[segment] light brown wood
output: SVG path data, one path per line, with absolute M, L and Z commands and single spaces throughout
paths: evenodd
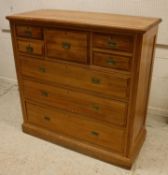
M 129 57 L 127 57 L 116 55 L 109 54 L 105 53 L 107 54 L 96 52 L 94 52 L 93 55 L 93 64 L 98 65 L 96 66 L 100 66 L 116 69 L 121 70 L 130 71 L 132 59 Z
M 22 57 L 24 58 L 20 59 L 21 72 L 23 76 L 27 76 L 45 81 L 50 81 L 54 83 L 59 83 L 65 85 L 74 87 L 95 92 L 96 93 L 100 93 L 104 95 L 105 96 L 109 96 L 113 97 L 114 96 L 120 98 L 124 98 L 124 99 L 128 98 L 129 80 L 129 78 L 125 77 L 120 77 L 119 78 L 117 74 L 112 74 L 112 75 L 92 70 L 88 68 L 82 68 L 78 66 L 68 65 L 69 64 L 54 63 L 54 64 L 47 61 L 38 60 L 30 59 L 31 58 L 26 59 L 26 57 Z M 111 80 L 109 83 L 109 79 Z
M 128 52 L 132 52 L 133 48 L 133 38 L 134 40 L 133 36 L 126 35 L 109 34 L 111 35 L 105 34 L 107 35 L 103 34 L 93 34 L 93 47 L 95 48 L 99 48 L 111 50 L 118 50 Z
M 121 126 L 125 126 L 126 122 L 126 120 L 127 104 L 122 102 L 101 98 L 91 95 L 84 93 L 79 92 L 64 88 L 57 87 L 51 86 L 41 83 L 33 82 L 35 81 L 24 80 L 23 83 L 23 87 L 24 97 L 28 100 L 35 101 L 39 103 L 46 104 L 52 106 L 72 112 L 81 114 L 87 117 L 87 118 L 91 118 L 99 120 L 106 123 L 106 124 L 110 123 Z
M 17 43 L 18 50 L 20 53 L 21 54 L 32 55 L 43 56 L 44 54 L 44 46 L 43 42 L 39 41 L 30 41 L 18 40 Z
M 37 39 L 42 39 L 43 37 L 43 35 L 42 28 L 38 27 L 34 27 L 27 25 L 17 25 L 16 28 L 16 35 L 19 37 L 23 37 Z
M 108 148 L 113 150 L 116 152 L 123 152 L 123 146 L 124 130 L 119 129 L 107 126 L 95 121 L 90 120 L 86 120 L 82 115 L 78 115 L 76 114 L 45 107 L 41 106 L 42 107 L 28 103 L 26 104 L 27 108 L 28 121 L 33 124 L 47 129 L 51 131 L 61 133 L 80 140 L 82 138 L 83 141 L 86 141 L 92 144 Z
M 101 27 L 106 28 L 104 27 L 110 28 L 108 27 L 119 29 L 130 30 L 143 32 L 148 30 L 150 28 L 157 24 L 162 20 L 158 18 L 131 16 L 112 14 L 101 13 L 89 12 L 70 11 L 66 10 L 48 10 L 44 9 L 42 10 L 38 10 L 30 12 L 22 13 L 6 17 L 11 20 L 24 21 L 29 21 L 34 22 L 36 21 L 49 23 L 49 22 L 53 23 L 57 23 L 77 26 L 77 25 L 86 27 L 89 26 L 97 27 Z
M 152 69 L 157 32 L 160 19 L 107 14 L 101 13 L 90 13 L 56 10 L 40 10 L 7 17 L 10 21 L 14 54 L 18 80 L 24 120 L 23 127 L 23 131 L 38 137 L 45 139 L 110 163 L 125 167 L 130 168 L 138 154 L 143 144 L 146 134 L 145 124 Z
M 147 109 L 149 94 L 149 89 L 151 80 L 151 76 L 153 65 L 154 53 L 154 49 L 155 45 L 154 45 L 156 38 L 158 28 L 156 27 L 147 32 L 143 37 L 142 40 L 142 46 L 141 55 L 139 61 L 138 71 L 139 71 L 138 77 L 136 97 L 135 109 L 135 114 L 133 122 L 132 128 L 134 132 L 132 136 L 133 138 L 132 144 L 134 145 L 139 137 L 139 136 L 144 129 L 145 127 L 145 122 L 147 113 Z
M 46 53 L 47 57 L 56 58 L 58 59 L 69 60 L 83 63 L 87 63 L 88 55 L 88 38 L 87 33 L 81 32 L 72 31 L 64 30 L 66 31 L 60 30 L 47 30 L 45 31 L 46 45 Z

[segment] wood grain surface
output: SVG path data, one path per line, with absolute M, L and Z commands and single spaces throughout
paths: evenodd
M 101 13 L 88 13 L 72 11 L 50 10 L 40 10 L 7 17 L 10 21 L 14 55 L 18 79 L 24 121 L 23 126 L 23 131 L 25 132 L 97 158 L 107 162 L 122 166 L 127 168 L 131 167 L 141 148 L 145 139 L 146 133 L 145 124 L 152 71 L 156 39 L 160 19 L 107 14 Z

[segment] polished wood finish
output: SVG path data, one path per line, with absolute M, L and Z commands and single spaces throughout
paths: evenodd
M 145 124 L 152 69 L 157 32 L 160 19 L 107 14 L 103 13 L 91 13 L 56 10 L 39 10 L 31 12 L 8 16 L 10 23 L 12 34 L 12 39 L 17 73 L 24 120 L 23 127 L 23 131 L 30 134 L 50 141 L 91 156 L 123 167 L 130 168 L 136 157 L 145 139 L 146 133 Z
M 28 77 L 36 78 L 41 80 L 50 81 L 54 83 L 58 83 L 64 85 L 70 86 L 90 91 L 92 91 L 97 94 L 102 93 L 100 94 L 106 96 L 111 97 L 115 97 L 127 99 L 128 98 L 129 82 L 129 78 L 126 76 L 121 77 L 121 75 L 104 73 L 99 71 L 96 71 L 86 67 L 86 68 L 78 66 L 59 63 L 52 63 L 47 61 L 31 59 L 29 58 L 23 57 L 20 61 L 21 74 L 25 76 L 30 76 Z M 109 79 L 111 80 L 109 83 Z
M 28 103 L 26 104 L 27 110 L 28 122 L 32 123 L 32 124 L 46 128 L 51 131 L 57 132 L 83 141 L 86 141 L 92 144 L 107 148 L 107 149 L 111 149 L 117 152 L 123 152 L 124 130 L 118 128 L 110 127 L 112 126 L 107 126 L 93 120 L 87 120 L 81 115 L 77 114 L 50 108 L 41 106 L 33 105 Z
M 138 32 L 144 32 L 151 28 L 159 23 L 160 23 L 161 19 L 156 18 L 152 18 L 133 16 L 124 15 L 112 14 L 103 13 L 74 11 L 62 10 L 48 10 L 45 9 L 41 10 L 37 10 L 20 14 L 16 14 L 11 16 L 6 17 L 12 21 L 18 20 L 17 21 L 29 22 L 34 23 L 34 22 L 53 23 L 62 24 L 68 26 L 68 25 L 75 26 L 85 27 L 87 29 L 86 27 L 102 28 L 122 29 L 127 30 Z
M 45 31 L 46 45 L 46 53 L 47 57 L 56 58 L 58 59 L 69 60 L 84 63 L 86 63 L 88 58 L 88 38 L 87 33 L 82 32 L 72 31 L 64 30 L 66 31 L 60 30 L 47 30 Z
M 133 124 L 132 126 L 134 131 L 133 136 L 133 140 L 132 144 L 135 144 L 138 138 L 142 131 L 145 127 L 145 122 L 147 113 L 147 109 L 146 107 L 148 104 L 149 93 L 149 89 L 151 81 L 151 77 L 153 65 L 154 50 L 156 38 L 157 27 L 154 27 L 146 33 L 144 34 L 141 43 L 142 41 L 142 46 L 141 55 L 138 56 L 140 57 L 139 60 L 138 70 L 139 72 L 138 76 L 139 82 L 138 80 L 136 89 L 137 88 L 136 101 L 134 111 L 136 114 L 134 118 Z
M 42 28 L 38 27 L 34 27 L 27 25 L 16 25 L 16 35 L 19 37 L 23 37 L 24 39 L 24 37 L 28 38 L 37 39 L 42 39 L 43 37 L 43 35 Z
M 93 63 L 94 65 L 106 67 L 120 70 L 130 71 L 131 65 L 131 61 L 132 61 L 130 57 L 116 55 L 112 54 L 107 54 L 106 52 L 106 54 L 98 52 L 94 52 L 93 55 Z
M 98 48 L 106 49 L 111 50 L 118 50 L 128 52 L 132 52 L 133 48 L 133 36 L 122 35 L 112 34 L 108 35 L 107 33 L 107 35 L 99 34 L 93 34 L 93 47 Z
M 88 118 L 93 118 L 99 120 L 103 122 L 110 123 L 117 125 L 123 126 L 126 124 L 126 120 L 127 104 L 122 102 L 107 99 L 98 97 L 84 93 L 78 92 L 77 91 L 64 88 L 55 86 L 51 86 L 41 83 L 33 82 L 35 81 L 24 80 L 23 83 L 23 89 L 24 95 L 27 100 L 33 101 L 56 107 L 62 109 L 72 112 L 77 113 L 84 115 Z
M 17 43 L 18 51 L 22 54 L 34 55 L 39 56 L 43 56 L 44 52 L 44 46 L 43 42 L 39 41 L 30 41 L 26 40 L 28 41 L 22 40 L 18 40 Z

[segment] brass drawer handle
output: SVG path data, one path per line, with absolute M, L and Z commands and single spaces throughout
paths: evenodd
M 92 83 L 95 84 L 100 84 L 101 83 L 100 79 L 93 77 L 91 80 Z
M 63 48 L 66 49 L 70 49 L 71 48 L 71 44 L 67 42 L 63 42 L 62 45 Z
M 109 57 L 111 58 L 107 59 L 107 64 L 111 65 L 115 65 L 116 63 L 116 62 L 113 58 Z
M 47 91 L 41 91 L 41 95 L 47 97 L 49 96 L 47 95 L 49 95 Z
M 109 39 L 108 42 L 108 47 L 111 48 L 117 48 L 117 43 L 111 39 Z
M 26 48 L 27 52 L 31 54 L 35 51 L 34 50 L 33 47 L 29 44 Z
M 100 106 L 96 104 L 92 104 L 92 109 L 96 111 L 99 111 L 100 110 Z
M 25 30 L 25 35 L 28 37 L 32 37 L 32 32 L 28 30 Z
M 44 118 L 46 121 L 50 121 L 50 118 L 48 116 L 44 116 Z
M 91 134 L 94 136 L 99 136 L 99 133 L 95 131 L 91 131 Z
M 45 67 L 41 67 L 40 65 L 39 70 L 39 72 L 45 73 L 46 71 Z

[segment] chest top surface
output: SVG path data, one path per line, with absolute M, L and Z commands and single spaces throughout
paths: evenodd
M 68 11 L 66 10 L 50 10 L 45 9 L 41 10 L 38 10 L 24 13 L 16 14 L 7 17 L 7 19 L 11 20 L 30 21 L 35 22 L 33 21 L 42 22 L 49 22 L 62 23 L 66 24 L 71 25 L 75 24 L 83 26 L 106 27 L 108 27 L 116 29 L 124 29 L 137 31 L 141 32 L 145 32 L 146 31 L 153 26 L 161 22 L 161 19 L 157 18 L 153 18 L 133 16 L 122 15 L 114 14 L 101 13 L 91 12 Z

